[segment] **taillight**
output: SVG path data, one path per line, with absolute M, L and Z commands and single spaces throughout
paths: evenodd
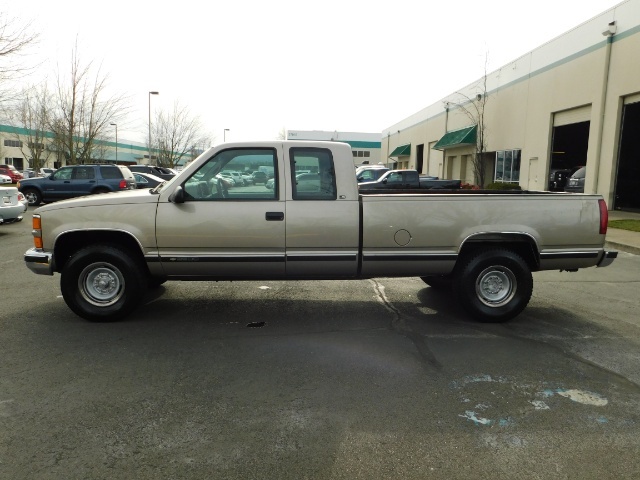
M 122 179 L 119 184 L 119 188 L 122 189 L 127 189 L 128 187 L 127 181 L 124 179 Z
M 600 215 L 600 228 L 599 233 L 604 235 L 607 231 L 608 223 L 608 211 L 606 203 L 604 199 L 598 199 Z
M 32 218 L 32 234 L 34 238 L 34 246 L 37 248 L 42 249 L 43 247 L 42 233 L 41 220 L 40 216 L 34 214 Z

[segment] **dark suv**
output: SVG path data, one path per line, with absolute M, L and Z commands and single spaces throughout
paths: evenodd
M 172 171 L 167 168 L 149 165 L 130 165 L 128 168 L 133 172 L 142 173 L 146 173 L 154 175 L 165 180 L 170 180 L 176 175 Z
M 126 166 L 116 165 L 76 165 L 62 167 L 47 177 L 26 179 L 18 181 L 18 188 L 27 198 L 29 205 L 36 206 L 43 202 L 48 202 L 92 194 L 104 193 L 123 190 L 136 189 L 136 183 L 132 173 Z

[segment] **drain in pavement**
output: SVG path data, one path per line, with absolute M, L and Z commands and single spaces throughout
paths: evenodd
M 265 326 L 266 324 L 267 323 L 263 321 L 261 322 L 252 322 L 248 324 L 247 325 L 248 328 L 260 328 Z

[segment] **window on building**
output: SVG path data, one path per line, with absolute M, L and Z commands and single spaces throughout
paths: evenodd
M 32 142 L 28 145 L 31 150 L 42 150 L 45 148 L 43 143 L 34 143 Z
M 521 159 L 521 150 L 514 150 L 496 151 L 496 157 L 494 179 L 495 182 L 515 183 L 519 182 L 520 167 Z
M 5 139 L 4 142 L 4 146 L 7 147 L 17 147 L 19 148 L 23 146 L 23 145 L 22 141 Z
M 370 157 L 370 151 L 362 151 L 354 150 L 352 151 L 353 157 Z

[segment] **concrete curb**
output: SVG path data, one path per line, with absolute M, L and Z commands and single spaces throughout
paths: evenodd
M 631 253 L 636 255 L 640 255 L 640 247 L 636 246 L 629 245 L 613 241 L 605 241 L 605 249 L 612 250 L 625 251 L 623 252 Z

